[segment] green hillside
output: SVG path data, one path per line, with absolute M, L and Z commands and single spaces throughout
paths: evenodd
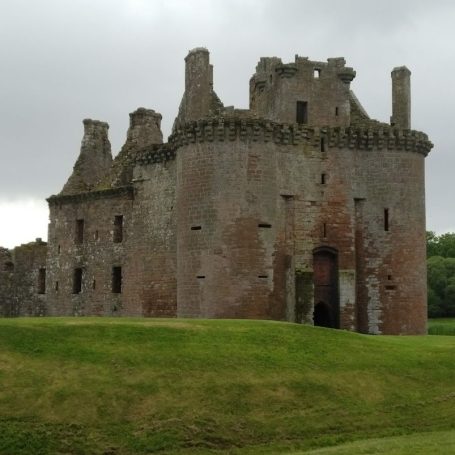
M 232 454 L 310 453 L 319 454 L 376 453 L 407 454 L 412 451 L 393 451 L 396 446 L 414 447 L 412 454 L 431 447 L 427 453 L 455 454 L 455 371 L 455 337 L 445 336 L 409 337 L 367 336 L 348 332 L 283 323 L 252 321 L 64 318 L 59 319 L 0 319 L 0 454 L 96 454 L 113 455 L 154 453 L 173 454 L 227 453 Z

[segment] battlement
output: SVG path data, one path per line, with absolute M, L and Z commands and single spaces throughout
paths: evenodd
M 165 162 L 174 160 L 176 157 L 176 151 L 172 144 L 164 144 L 160 146 L 154 146 L 145 148 L 139 151 L 136 156 L 135 163 L 140 165 L 153 164 Z
M 202 120 L 186 124 L 184 128 L 178 130 L 168 139 L 173 148 L 194 143 L 233 141 L 240 140 L 246 142 L 271 142 L 283 145 L 298 145 L 307 144 L 319 149 L 323 137 L 328 148 L 345 148 L 365 150 L 370 150 L 374 148 L 399 150 L 419 153 L 426 156 L 433 146 L 426 134 L 411 130 L 404 130 L 380 123 L 371 123 L 367 126 L 313 128 L 297 124 L 284 124 L 256 118 L 219 117 Z

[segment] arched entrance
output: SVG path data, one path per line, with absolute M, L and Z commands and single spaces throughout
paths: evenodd
M 326 247 L 315 249 L 313 255 L 313 270 L 314 300 L 315 304 L 313 316 L 314 325 L 333 328 L 339 328 L 339 307 L 338 284 L 338 255 L 336 250 Z
M 332 327 L 333 322 L 331 316 L 330 308 L 326 303 L 322 302 L 318 302 L 314 308 L 314 325 L 324 327 Z

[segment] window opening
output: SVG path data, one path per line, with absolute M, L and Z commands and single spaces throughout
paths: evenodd
M 339 110 L 338 106 L 336 107 L 335 108 L 335 116 L 338 116 L 339 114 Z
M 73 294 L 77 294 L 81 293 L 82 287 L 82 268 L 75 268 L 73 274 Z
M 191 226 L 191 230 L 201 230 L 201 226 Z
M 55 283 L 54 289 L 55 287 L 55 291 L 58 291 L 59 289 L 59 283 L 57 280 Z
M 258 226 L 260 228 L 270 228 L 272 227 L 271 224 L 267 223 L 259 223 Z
M 308 122 L 308 103 L 305 101 L 297 101 L 296 108 L 296 122 L 299 124 L 307 124 Z
M 44 268 L 40 268 L 38 271 L 38 294 L 45 294 L 46 288 L 46 269 Z
M 317 68 L 315 68 L 313 72 L 313 75 L 315 79 L 318 79 L 319 78 L 321 73 L 321 69 Z
M 323 223 L 323 236 L 324 238 L 327 237 L 327 227 L 326 223 Z
M 326 175 L 327 174 L 323 173 L 321 175 L 321 184 L 324 184 L 322 185 L 326 184 Z
M 384 209 L 384 231 L 389 231 L 389 209 L 385 208 L 387 209 Z
M 320 150 L 322 153 L 326 152 L 326 141 L 324 137 L 321 137 L 320 144 Z
M 75 242 L 78 244 L 82 244 L 84 239 L 84 219 L 80 219 L 76 220 L 76 225 Z
M 119 266 L 114 266 L 112 269 L 112 293 L 121 293 L 122 291 L 122 268 Z
M 119 215 L 114 217 L 114 234 L 113 239 L 114 243 L 121 243 L 123 240 L 123 215 Z

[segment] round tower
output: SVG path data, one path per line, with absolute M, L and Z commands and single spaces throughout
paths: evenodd
M 253 129 L 237 118 L 229 119 L 204 120 L 189 125 L 174 138 L 178 143 L 177 163 L 177 314 L 181 317 L 286 319 L 283 273 L 276 273 L 277 268 L 285 267 L 284 255 L 276 238 L 283 232 L 283 221 L 277 210 L 276 163 L 275 159 L 276 145 L 271 141 L 265 142 L 262 137 L 255 137 Z

